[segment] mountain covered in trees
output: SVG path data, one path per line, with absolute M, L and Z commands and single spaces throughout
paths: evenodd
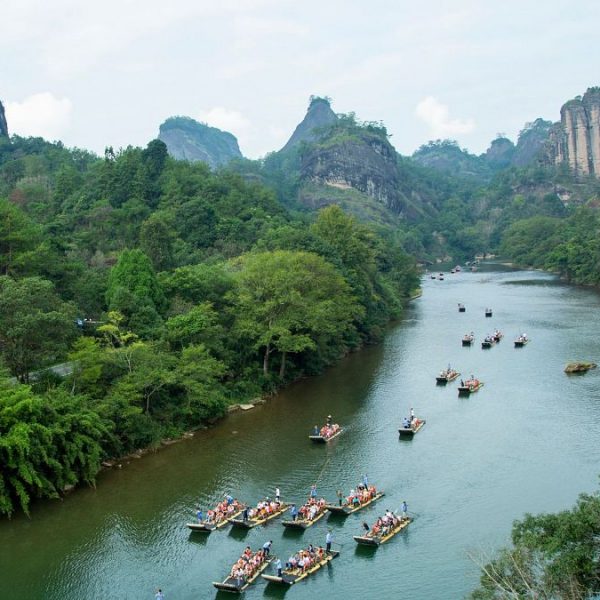
M 237 140 L 233 134 L 194 120 L 188 117 L 171 117 L 160 125 L 158 138 L 166 144 L 169 153 L 173 158 L 192 162 L 201 161 L 207 164 L 212 168 L 216 168 L 226 164 L 234 158 L 241 158 L 241 154 Z

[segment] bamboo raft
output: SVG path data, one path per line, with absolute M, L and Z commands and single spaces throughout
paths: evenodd
M 326 437 L 319 435 L 309 435 L 309 439 L 314 442 L 319 443 L 327 443 L 334 439 L 338 436 L 343 432 L 343 428 L 341 426 L 334 434 L 328 437 Z
M 445 385 L 445 384 L 454 380 L 461 374 L 453 369 L 449 373 L 446 369 L 443 373 L 436 377 L 437 384 Z
M 485 317 L 492 317 L 493 314 L 492 309 L 486 309 L 485 312 Z
M 236 511 L 229 516 L 223 519 L 217 523 L 211 522 L 204 520 L 200 522 L 194 523 L 187 523 L 186 526 L 194 532 L 209 533 L 217 529 L 219 529 L 225 526 L 242 513 L 245 507 L 243 505 Z
M 471 346 L 474 340 L 474 336 L 469 335 L 465 335 L 462 339 L 462 346 Z
M 494 337 L 490 339 L 485 339 L 482 343 L 481 345 L 482 349 L 490 349 L 497 343 Z
M 231 522 L 234 527 L 239 527 L 247 529 L 251 529 L 257 526 L 266 524 L 269 521 L 279 516 L 289 509 L 289 505 L 284 503 L 280 503 L 279 509 L 261 518 L 255 517 L 246 520 L 242 518 L 231 519 Z
M 352 514 L 364 508 L 378 500 L 385 495 L 384 492 L 381 491 L 376 493 L 374 497 L 363 503 L 358 504 L 356 506 L 348 504 L 347 502 L 341 505 L 337 504 L 326 504 L 325 508 L 331 512 L 335 514 L 348 515 Z
M 427 420 L 420 420 L 415 428 L 412 424 L 409 428 L 400 427 L 399 430 L 400 437 L 413 437 L 425 424 Z
M 466 395 L 477 392 L 482 386 L 483 388 L 484 383 L 478 380 L 477 385 L 470 385 L 467 383 L 466 385 L 458 387 L 458 394 L 461 395 Z
M 252 576 L 247 579 L 243 578 L 239 579 L 235 577 L 228 576 L 221 582 L 213 582 L 213 586 L 219 590 L 236 593 L 242 593 L 249 585 L 255 581 L 274 559 L 274 557 L 269 557 L 262 563 Z
M 399 524 L 393 528 L 386 534 L 382 536 L 380 535 L 374 535 L 353 536 L 353 539 L 360 545 L 374 546 L 376 547 L 386 542 L 409 525 L 412 519 L 408 517 L 404 518 L 401 518 Z
M 310 519 L 302 519 L 298 518 L 297 520 L 286 520 L 282 521 L 283 526 L 288 528 L 295 529 L 301 529 L 303 530 L 309 528 L 326 515 L 327 511 L 326 504 L 315 516 L 312 520 Z
M 524 347 L 530 341 L 529 338 L 525 338 L 519 337 L 514 342 L 514 346 L 517 347 Z
M 339 555 L 339 551 L 331 551 L 325 554 L 323 559 L 315 564 L 305 571 L 301 571 L 300 569 L 286 569 L 282 571 L 282 576 L 261 574 L 261 577 L 270 582 L 291 586 L 297 583 L 317 571 Z

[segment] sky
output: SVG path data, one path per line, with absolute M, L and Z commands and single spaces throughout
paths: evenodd
M 102 154 L 105 147 L 144 146 L 158 135 L 159 125 L 171 115 L 186 115 L 235 134 L 245 157 L 257 158 L 282 147 L 306 112 L 310 95 L 329 96 L 336 113 L 354 112 L 361 121 L 383 121 L 397 150 L 406 156 L 431 139 L 452 138 L 473 153 L 482 153 L 500 132 L 515 140 L 525 123 L 538 117 L 559 121 L 561 104 L 600 82 L 598 39 L 600 4 L 597 0 L 500 0 L 394 0 L 101 0 L 3 0 L 0 42 L 0 100 L 5 106 L 10 134 L 41 136 Z

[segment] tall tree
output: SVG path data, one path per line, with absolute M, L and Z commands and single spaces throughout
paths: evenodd
M 56 362 L 63 358 L 71 342 L 78 335 L 74 324 L 75 310 L 72 305 L 64 302 L 58 297 L 51 282 L 35 277 L 16 281 L 8 277 L 0 277 L 0 352 L 7 366 L 21 381 L 28 382 L 30 370 Z
M 280 354 L 280 377 L 285 376 L 286 358 L 289 353 L 296 353 L 315 348 L 318 336 L 335 334 L 341 338 L 351 327 L 352 320 L 360 313 L 360 309 L 350 294 L 349 287 L 341 275 L 320 256 L 305 252 L 276 251 L 246 254 L 232 263 L 238 274 L 238 286 L 235 294 L 238 331 L 252 340 L 256 349 L 261 350 L 263 357 L 263 374 L 268 375 L 270 355 L 277 350 Z

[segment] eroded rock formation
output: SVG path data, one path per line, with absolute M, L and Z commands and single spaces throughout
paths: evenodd
M 600 178 L 600 87 L 594 87 L 587 90 L 583 97 L 577 97 L 563 105 L 561 109 L 561 122 L 553 127 L 550 134 L 549 149 L 550 160 L 556 164 L 567 164 L 576 175 L 583 176 L 593 175 Z

